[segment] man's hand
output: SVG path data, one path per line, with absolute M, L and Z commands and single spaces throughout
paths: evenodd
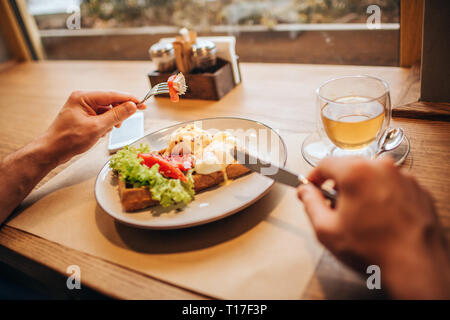
M 310 185 L 301 186 L 298 190 L 298 196 L 302 200 L 318 238 L 331 252 L 346 263 L 360 270 L 371 264 L 380 265 L 383 281 L 395 297 L 402 298 L 450 298 L 450 263 L 445 241 L 441 232 L 436 212 L 430 194 L 420 186 L 413 177 L 399 170 L 389 158 L 373 161 L 356 158 L 329 158 L 322 161 L 310 174 L 308 178 L 313 184 L 320 186 L 327 180 L 332 179 L 339 194 L 335 209 L 331 208 L 318 189 Z
M 73 92 L 48 130 L 42 136 L 0 161 L 0 211 L 0 225 L 28 194 L 40 180 L 58 165 L 67 161 L 74 156 L 88 150 L 103 136 L 111 130 L 113 126 L 118 126 L 138 109 L 144 109 L 145 105 L 135 105 L 139 101 L 131 95 L 114 92 Z
M 75 155 L 85 152 L 95 144 L 99 138 L 110 132 L 113 126 L 120 127 L 121 123 L 130 116 L 135 113 L 137 109 L 144 109 L 146 105 L 135 105 L 140 101 L 135 97 L 128 94 L 113 92 L 104 92 L 100 91 L 92 92 L 87 92 L 77 91 L 72 93 L 52 124 L 44 135 L 46 142 L 53 150 L 56 158 L 59 164 L 67 161 Z

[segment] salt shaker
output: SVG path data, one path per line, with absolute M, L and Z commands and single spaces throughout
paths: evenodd
M 216 63 L 216 47 L 213 41 L 203 40 L 199 39 L 192 46 L 191 50 L 193 67 L 201 70 L 205 70 L 215 65 Z
M 172 72 L 175 68 L 175 59 L 173 45 L 170 43 L 157 43 L 152 45 L 149 51 L 150 56 L 152 60 L 155 64 L 159 72 L 164 73 Z

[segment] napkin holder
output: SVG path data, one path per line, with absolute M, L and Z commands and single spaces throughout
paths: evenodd
M 235 83 L 231 64 L 228 61 L 218 58 L 216 65 L 207 70 L 203 71 L 194 70 L 190 73 L 184 75 L 186 79 L 186 83 L 188 87 L 185 95 L 181 96 L 181 99 L 192 99 L 215 100 L 219 100 L 235 87 Z M 151 87 L 161 82 L 166 82 L 169 77 L 176 72 L 168 73 L 161 73 L 157 71 L 154 71 L 148 74 Z M 168 93 L 167 94 L 156 95 L 157 98 L 164 97 L 169 97 Z

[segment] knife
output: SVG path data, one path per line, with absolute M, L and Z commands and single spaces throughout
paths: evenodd
M 326 190 L 311 183 L 306 177 L 301 174 L 297 174 L 290 171 L 286 169 L 278 167 L 272 164 L 270 164 L 271 167 L 277 169 L 275 173 L 271 175 L 263 174 L 274 180 L 283 184 L 297 188 L 300 184 L 310 184 L 314 186 L 320 190 L 324 197 L 330 200 L 333 208 L 334 207 L 338 196 L 336 190 Z M 252 171 L 256 172 L 261 174 L 261 170 L 268 167 L 267 161 L 263 163 L 261 159 L 253 156 L 245 152 L 241 151 L 237 149 L 231 149 L 231 153 L 235 160 L 246 167 Z

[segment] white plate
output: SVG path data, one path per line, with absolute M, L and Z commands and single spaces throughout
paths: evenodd
M 224 218 L 249 206 L 264 196 L 274 184 L 274 180 L 256 173 L 251 173 L 232 181 L 229 185 L 215 187 L 197 194 L 192 202 L 185 206 L 164 208 L 160 206 L 152 207 L 131 213 L 123 211 L 118 193 L 117 180 L 107 162 L 99 173 L 95 185 L 95 197 L 100 207 L 115 219 L 125 224 L 139 228 L 154 229 L 173 229 L 184 228 L 203 224 Z M 171 133 L 178 128 L 192 122 L 206 130 L 210 131 L 239 130 L 237 137 L 242 142 L 244 136 L 258 140 L 259 146 L 270 145 L 266 154 L 270 154 L 271 160 L 274 164 L 284 166 L 287 158 L 287 152 L 285 144 L 281 137 L 271 128 L 259 122 L 238 118 L 223 117 L 204 119 L 182 123 L 151 133 L 132 144 L 149 143 L 151 150 L 159 150 L 167 147 L 167 140 Z M 265 150 L 258 146 L 258 151 Z

